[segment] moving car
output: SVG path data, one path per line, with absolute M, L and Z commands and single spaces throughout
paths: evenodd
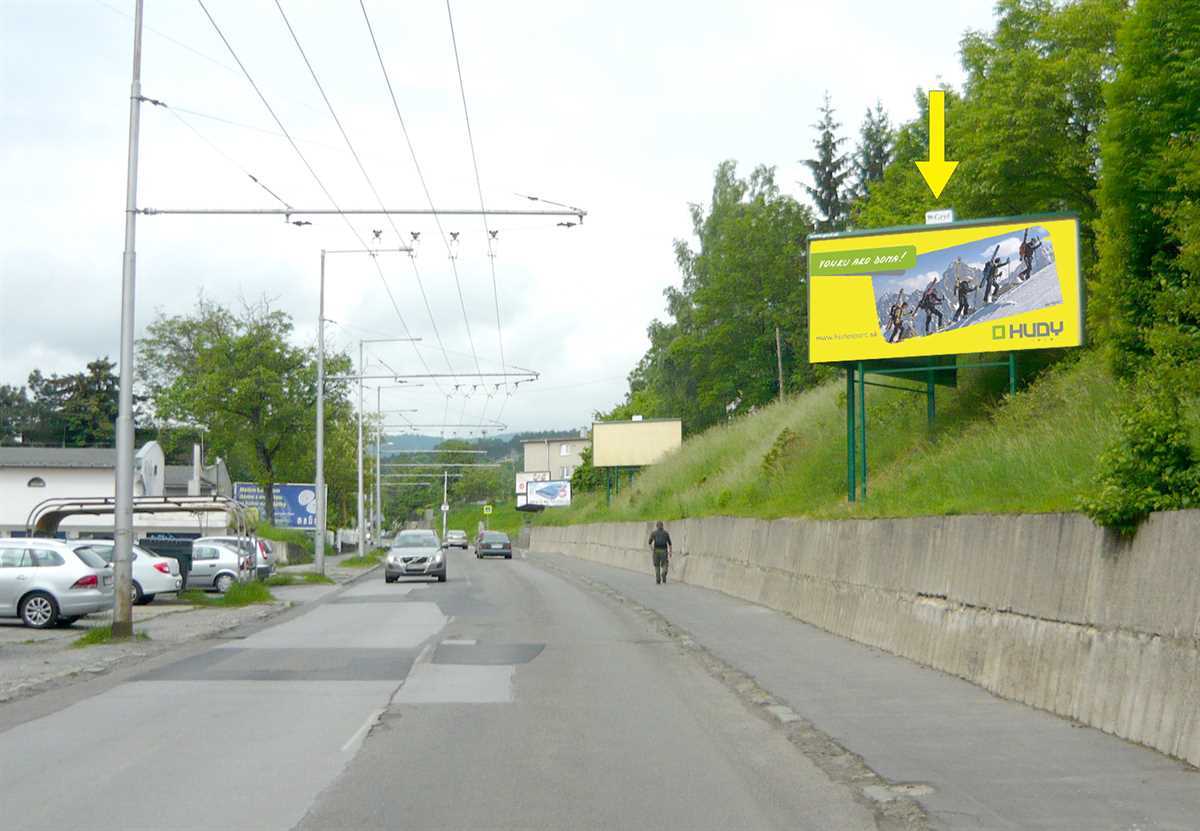
M 252 567 L 259 580 L 265 580 L 274 573 L 275 568 L 271 546 L 266 540 L 254 537 L 217 536 L 199 538 L 195 542 L 215 542 L 224 544 L 231 547 L 239 547 L 248 555 L 253 556 Z
M 438 582 L 445 582 L 447 577 L 445 552 L 435 533 L 430 530 L 414 530 L 401 531 L 394 539 L 385 561 L 385 582 L 392 583 L 401 577 L 410 576 L 432 576 L 437 578 Z
M 476 555 L 478 559 L 487 556 L 502 556 L 508 559 L 512 559 L 512 546 L 508 535 L 502 532 L 492 531 L 484 531 L 476 542 Z
M 88 551 L 76 551 L 62 541 L 36 538 L 21 539 L 0 539 L 0 617 L 19 617 L 25 625 L 34 628 L 46 628 L 57 625 L 69 626 L 80 616 L 112 609 L 114 604 L 113 574 L 102 558 Z
M 143 605 L 152 602 L 158 593 L 177 592 L 181 590 L 183 581 L 180 575 L 178 562 L 175 558 L 161 557 L 134 544 L 133 549 L 132 575 L 133 579 L 132 600 L 135 605 Z M 113 562 L 115 551 L 115 544 L 113 540 L 98 539 L 94 540 L 77 540 L 67 543 L 77 553 L 82 550 L 88 551 L 98 556 L 108 564 Z
M 232 545 L 211 538 L 194 540 L 192 548 L 192 567 L 187 576 L 186 587 L 208 590 L 214 589 L 223 594 L 235 583 L 247 579 L 252 572 L 252 557 L 244 551 Z
M 469 546 L 468 536 L 464 530 L 448 530 L 446 534 L 445 545 L 447 548 L 452 547 L 458 547 L 466 550 Z

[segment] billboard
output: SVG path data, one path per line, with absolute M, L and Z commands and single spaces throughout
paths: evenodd
M 550 471 L 533 471 L 531 472 L 520 472 L 515 474 L 515 494 L 524 496 L 527 492 L 527 487 L 530 482 L 549 482 L 551 478 Z
M 811 362 L 818 363 L 1078 346 L 1083 342 L 1083 295 L 1079 258 L 1077 216 L 1052 214 L 810 237 L 809 244 L 809 349 Z
M 666 453 L 679 447 L 682 441 L 682 425 L 680 419 L 647 419 L 634 421 L 594 422 L 592 430 L 593 456 L 593 465 L 598 468 L 607 467 L 632 467 L 654 464 Z
M 273 486 L 274 522 L 275 527 L 304 528 L 311 529 L 316 527 L 316 488 L 314 484 L 277 483 Z M 267 518 L 264 488 L 256 483 L 234 482 L 233 498 L 247 507 L 255 508 L 262 519 Z
M 571 504 L 571 486 L 569 480 L 558 480 L 545 482 L 530 483 L 526 499 L 526 505 L 540 505 L 546 507 L 565 507 Z

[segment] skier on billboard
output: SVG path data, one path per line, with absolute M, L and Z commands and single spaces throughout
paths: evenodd
M 953 316 L 952 320 L 956 322 L 969 316 L 973 310 L 969 307 L 969 295 L 977 290 L 978 286 L 973 286 L 968 275 L 964 275 L 957 279 L 954 286 L 954 292 L 957 298 L 958 306 Z
M 1022 282 L 1028 280 L 1032 272 L 1032 263 L 1034 252 L 1043 245 L 1043 241 L 1035 236 L 1032 241 L 1028 239 L 1028 229 L 1026 229 L 1025 234 L 1018 253 L 1023 266 L 1021 271 L 1018 275 L 1018 279 Z
M 999 289 L 998 278 L 1000 269 L 1011 262 L 1011 258 L 1001 261 L 998 256 L 999 245 L 997 245 L 992 255 L 984 267 L 983 274 L 984 294 L 983 303 L 987 304 L 996 298 Z
M 889 310 L 889 317 L 891 330 L 887 337 L 887 342 L 891 343 L 898 342 L 903 339 L 903 331 L 904 317 L 908 312 L 908 308 L 903 289 Z
M 946 301 L 937 290 L 937 282 L 936 278 L 929 283 L 917 305 L 917 309 L 925 311 L 925 335 L 930 334 L 930 328 L 933 317 L 937 316 L 937 325 L 934 331 L 939 331 L 945 322 L 939 306 Z

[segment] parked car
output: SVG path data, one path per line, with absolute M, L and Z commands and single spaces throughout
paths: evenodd
M 252 556 L 252 568 L 258 579 L 265 580 L 273 574 L 275 569 L 273 554 L 270 544 L 265 540 L 255 537 L 215 536 L 199 538 L 196 542 L 218 542 L 233 547 L 239 547 L 248 555 Z
M 458 547 L 466 550 L 469 546 L 469 541 L 466 532 L 462 530 L 448 530 L 446 533 L 445 545 L 447 548 L 452 547 Z
M 224 594 L 235 583 L 248 579 L 253 572 L 251 555 L 234 546 L 211 538 L 193 540 L 192 553 L 192 567 L 187 576 L 186 587 L 207 590 L 213 589 Z
M 392 583 L 401 577 L 410 576 L 435 576 L 439 582 L 445 582 L 447 578 L 446 559 L 442 546 L 433 530 L 413 530 L 401 531 L 394 539 L 385 561 L 385 582 Z
M 162 557 L 134 544 L 133 549 L 132 575 L 133 579 L 132 600 L 135 605 L 143 605 L 152 602 L 158 593 L 177 592 L 181 590 L 183 581 L 179 571 L 179 563 L 175 558 Z M 100 557 L 106 563 L 112 565 L 115 553 L 115 544 L 113 540 L 96 539 L 94 540 L 76 540 L 68 543 L 76 552 L 86 550 Z
M 0 617 L 19 617 L 25 625 L 34 628 L 46 628 L 57 625 L 70 625 L 80 616 L 112 609 L 114 604 L 113 575 L 104 560 L 89 551 L 76 552 L 63 541 L 37 538 L 0 539 Z
M 476 555 L 478 559 L 487 556 L 502 556 L 508 559 L 512 559 L 512 546 L 508 535 L 502 532 L 492 531 L 486 531 L 481 534 L 476 544 Z

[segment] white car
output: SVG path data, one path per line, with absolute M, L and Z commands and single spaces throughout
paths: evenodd
M 102 559 L 86 551 L 77 552 L 60 540 L 36 538 L 0 539 L 0 617 L 20 617 L 27 627 L 45 628 L 57 625 L 68 626 L 81 616 L 111 609 L 114 604 L 113 575 Z
M 162 557 L 134 544 L 133 550 L 132 577 L 133 575 L 132 598 L 134 604 L 141 605 L 152 602 L 157 594 L 179 592 L 182 587 L 182 578 L 180 574 L 178 561 L 173 558 Z M 76 551 L 85 550 L 95 554 L 111 565 L 114 557 L 114 544 L 112 540 L 98 539 L 100 540 L 78 540 L 67 543 Z

